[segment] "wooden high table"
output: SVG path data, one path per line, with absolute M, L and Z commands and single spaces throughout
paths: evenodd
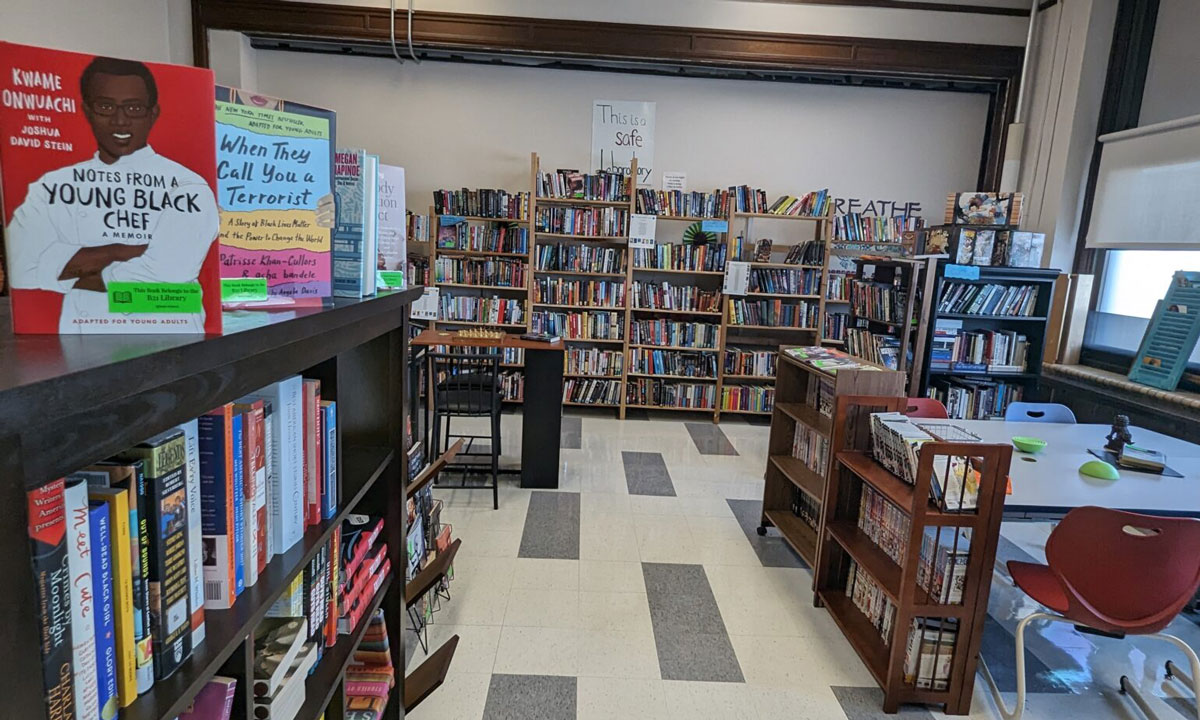
M 522 488 L 558 488 L 562 405 L 563 358 L 564 344 L 561 339 L 552 343 L 527 340 L 507 333 L 501 338 L 464 337 L 458 332 L 442 331 L 431 328 L 423 331 L 409 343 L 415 347 L 432 347 L 436 346 L 511 349 L 524 349 L 524 384 L 521 465 L 519 470 Z M 507 468 L 504 472 L 516 472 Z

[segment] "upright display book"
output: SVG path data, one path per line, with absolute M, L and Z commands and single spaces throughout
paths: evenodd
M 377 209 L 377 265 L 376 270 L 377 290 L 397 290 L 407 288 L 406 268 L 407 246 L 407 229 L 404 168 L 381 164 L 378 167 Z
M 1200 336 L 1200 272 L 1176 271 L 1171 281 L 1164 298 L 1158 301 L 1128 375 L 1131 381 L 1172 392 L 1177 386 Z
M 46 714 L 47 720 L 72 720 L 76 717 L 73 685 L 70 575 L 66 542 L 66 523 L 64 507 L 64 480 L 58 479 L 27 492 L 28 504 L 28 530 L 38 606 L 42 609 L 37 618 L 41 647 Z
M 97 701 L 100 720 L 116 720 L 119 707 L 115 611 L 116 605 L 113 582 L 112 545 L 108 505 L 103 502 L 91 502 L 89 490 L 89 521 L 91 537 L 91 591 L 95 606 L 93 622 L 95 635 L 97 662 Z
M 76 678 L 74 685 L 76 716 L 94 718 L 99 714 L 95 631 L 93 618 L 96 611 L 94 596 L 91 591 L 91 538 L 86 479 L 72 476 L 65 481 L 63 497 L 67 528 L 68 565 L 71 577 L 71 591 L 73 666 Z
M 338 149 L 335 158 L 335 190 L 337 211 L 333 239 L 333 283 L 334 295 L 339 297 L 360 298 L 365 294 L 362 279 L 363 272 L 366 222 L 366 186 L 365 181 L 366 153 L 361 149 Z
M 122 458 L 143 460 L 149 504 L 150 571 L 148 583 L 156 681 L 170 677 L 191 654 L 191 615 L 189 605 L 187 502 L 186 475 L 187 453 L 184 433 L 177 428 L 156 436 L 123 453 Z
M 0 181 L 14 331 L 20 333 L 220 333 L 221 327 L 217 232 L 216 171 L 212 70 L 111 58 L 0 42 Z
M 336 216 L 333 189 L 333 163 L 337 117 L 333 111 L 217 85 L 216 92 L 217 182 L 220 212 L 221 272 L 222 279 L 266 279 L 266 296 L 247 291 L 230 293 L 226 302 L 244 307 L 318 306 L 332 294 L 332 233 Z
M 1022 199 L 1021 193 L 996 193 L 971 191 L 955 193 L 948 196 L 945 217 L 945 224 L 962 224 L 980 226 L 1014 226 L 1020 223 Z

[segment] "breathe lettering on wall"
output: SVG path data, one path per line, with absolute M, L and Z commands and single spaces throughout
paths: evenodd
M 912 201 L 834 197 L 834 215 L 857 213 L 867 216 L 884 217 L 907 216 L 919 216 L 923 210 L 920 202 Z

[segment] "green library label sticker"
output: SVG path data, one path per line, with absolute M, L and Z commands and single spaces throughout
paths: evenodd
M 404 271 L 377 271 L 377 286 L 382 289 L 399 288 L 404 288 Z
M 202 312 L 203 289 L 199 283 L 154 283 L 132 282 L 110 282 L 107 287 L 109 313 L 173 313 L 198 314 Z
M 221 296 L 222 302 L 239 302 L 266 301 L 268 297 L 267 278 L 221 278 Z

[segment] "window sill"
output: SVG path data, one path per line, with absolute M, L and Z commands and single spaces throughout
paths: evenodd
M 1139 384 L 1128 379 L 1125 374 L 1083 365 L 1045 364 L 1043 368 L 1043 376 L 1050 381 L 1061 381 L 1064 385 L 1084 386 L 1080 388 L 1128 402 L 1143 404 L 1153 403 L 1156 407 L 1149 409 L 1194 419 L 1200 416 L 1200 393 L 1181 390 L 1167 391 Z

